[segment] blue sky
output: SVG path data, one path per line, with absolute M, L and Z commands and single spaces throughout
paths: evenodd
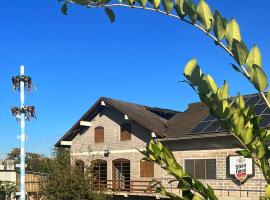
M 154 13 L 140 10 L 121 8 L 115 9 L 117 19 L 114 24 L 109 23 L 102 9 L 87 9 L 76 6 L 70 7 L 69 15 L 65 16 L 60 13 L 60 4 L 55 0 L 41 1 L 19 0 L 1 0 L 0 13 L 0 132 L 1 136 L 0 145 L 0 158 L 4 156 L 10 149 L 19 145 L 19 140 L 15 138 L 19 133 L 19 125 L 11 115 L 9 110 L 12 105 L 19 105 L 19 93 L 12 91 L 11 76 L 18 74 L 20 65 L 25 65 L 27 74 L 31 75 L 38 90 L 27 97 L 27 104 L 36 104 L 38 119 L 27 124 L 27 150 L 49 155 L 53 145 L 100 96 L 105 96 L 142 104 L 179 110 L 184 110 L 190 102 L 198 101 L 197 95 L 186 85 L 176 83 L 183 78 L 182 74 L 185 63 L 193 57 L 197 58 L 204 71 L 213 75 L 220 85 L 226 78 L 232 86 L 231 95 L 235 94 L 239 91 L 244 94 L 256 92 L 245 79 L 233 71 L 229 65 L 232 59 L 203 34 L 189 25 L 168 17 Z M 241 26 L 242 35 L 249 47 L 256 43 L 260 47 L 263 57 L 263 65 L 269 77 L 270 60 L 268 56 L 270 51 L 269 22 L 269 1 L 246 1 L 224 0 L 217 1 L 209 0 L 212 9 L 217 8 L 227 18 L 235 17 Z

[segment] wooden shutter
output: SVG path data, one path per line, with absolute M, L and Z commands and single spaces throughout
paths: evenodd
M 120 136 L 120 140 L 123 141 L 127 140 L 131 140 L 131 125 L 127 123 L 125 123 L 121 125 Z
M 143 177 L 154 177 L 154 164 L 153 162 L 145 161 L 141 160 L 140 165 L 140 176 Z
M 94 139 L 95 143 L 100 143 L 104 142 L 104 128 L 100 126 L 98 128 L 97 126 L 94 130 Z

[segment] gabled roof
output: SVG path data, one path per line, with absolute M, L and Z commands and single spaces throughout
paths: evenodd
M 161 138 L 165 137 L 164 132 L 166 123 L 171 117 L 180 112 L 172 110 L 146 106 L 114 99 L 103 97 L 101 97 L 72 127 L 54 146 L 60 146 L 60 141 L 69 141 L 73 139 L 78 133 L 83 132 L 85 128 L 80 126 L 80 121 L 89 121 L 95 117 L 103 108 L 100 102 L 104 102 L 106 106 L 109 106 L 115 109 L 128 116 L 128 118 L 136 122 L 154 133 Z
M 190 104 L 188 108 L 185 112 L 175 115 L 166 123 L 167 129 L 165 132 L 166 137 L 160 140 L 174 140 L 189 139 L 198 138 L 213 137 L 231 135 L 219 125 L 218 121 L 215 117 L 210 114 L 208 109 L 203 103 L 199 102 L 200 103 L 194 103 Z M 267 107 L 265 101 L 261 98 L 260 94 L 256 93 L 258 94 L 243 95 L 246 105 L 250 106 L 254 106 L 254 110 L 257 115 L 261 116 L 262 120 L 261 127 L 266 128 L 270 127 L 270 111 Z
M 82 120 L 89 121 L 97 115 L 103 108 L 100 103 L 104 101 L 106 105 L 115 109 L 128 116 L 128 118 L 143 126 L 158 135 L 159 139 L 164 141 L 200 138 L 224 136 L 230 135 L 227 131 L 222 129 L 219 125 L 216 118 L 210 115 L 207 107 L 201 102 L 189 104 L 187 111 L 181 112 L 172 110 L 153 107 L 145 106 L 114 99 L 102 97 L 75 123 L 75 124 L 56 144 L 55 146 L 59 146 L 61 140 L 70 141 L 79 133 L 83 132 L 85 128 L 80 126 L 80 121 Z M 252 94 L 250 95 L 245 95 L 244 98 L 247 105 L 253 105 L 256 114 L 262 117 L 261 127 L 270 127 L 270 112 L 265 103 L 261 98 L 260 94 Z

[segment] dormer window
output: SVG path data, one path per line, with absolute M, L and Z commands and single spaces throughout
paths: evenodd
M 99 126 L 95 128 L 94 131 L 94 139 L 95 143 L 103 143 L 104 141 L 104 127 L 100 126 Z
M 121 125 L 120 136 L 120 140 L 122 141 L 131 140 L 131 125 L 129 123 L 125 123 Z

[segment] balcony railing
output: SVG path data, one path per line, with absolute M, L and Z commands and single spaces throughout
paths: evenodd
M 106 191 L 119 192 L 138 193 L 155 193 L 155 192 L 152 188 L 149 183 L 149 181 L 142 181 L 124 180 L 97 180 L 99 181 L 95 181 L 94 186 L 95 189 L 99 191 Z

